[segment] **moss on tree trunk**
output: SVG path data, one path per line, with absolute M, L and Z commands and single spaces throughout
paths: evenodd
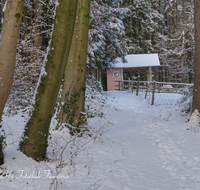
M 28 156 L 33 158 L 37 160 L 45 158 L 46 153 L 47 141 L 49 129 L 50 122 L 53 114 L 58 92 L 61 84 L 67 62 L 73 35 L 76 15 L 77 5 L 78 0 L 59 0 L 58 2 L 59 4 L 56 10 L 56 16 L 54 20 L 54 29 L 51 42 L 50 49 L 45 67 L 47 75 L 42 77 L 41 80 L 36 97 L 36 100 L 33 113 L 31 118 L 27 124 L 24 133 L 24 140 L 20 144 L 20 149 Z
M 70 52 L 67 63 L 67 66 L 65 70 L 64 85 L 63 87 L 62 100 L 64 103 L 62 111 L 62 123 L 67 123 L 73 126 L 78 127 L 84 120 L 81 113 L 84 109 L 85 92 L 86 72 L 86 62 L 87 56 L 88 36 L 89 20 L 90 4 L 90 0 L 78 0 L 76 19 L 73 37 L 72 43 L 70 48 Z

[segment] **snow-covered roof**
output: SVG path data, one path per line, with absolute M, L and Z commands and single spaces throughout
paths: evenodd
M 128 61 L 125 63 L 123 63 L 121 59 L 117 59 L 118 63 L 114 64 L 113 64 L 112 68 L 130 68 L 147 67 L 156 67 L 160 66 L 160 62 L 159 59 L 158 54 L 131 54 L 129 55 L 128 55 L 124 58 Z

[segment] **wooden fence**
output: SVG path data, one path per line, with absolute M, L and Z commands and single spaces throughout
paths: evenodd
M 138 96 L 139 91 L 142 90 L 144 91 L 145 89 L 145 100 L 147 97 L 148 92 L 152 92 L 151 105 L 154 105 L 155 95 L 155 93 L 182 93 L 184 88 L 188 86 L 191 91 L 193 88 L 193 84 L 191 83 L 178 83 L 164 82 L 146 81 L 140 81 L 138 76 L 137 80 L 115 80 L 115 82 L 119 82 L 117 83 L 119 84 L 114 86 L 119 87 L 115 90 L 123 91 L 127 89 L 132 91 L 136 90 L 136 96 Z

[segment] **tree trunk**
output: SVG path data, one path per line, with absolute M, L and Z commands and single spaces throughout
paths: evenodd
M 34 57 L 33 61 L 36 63 L 39 62 L 40 58 L 39 57 L 39 51 L 42 44 L 42 38 L 40 33 L 41 31 L 38 25 L 39 25 L 38 21 L 38 17 L 40 16 L 39 10 L 40 12 L 39 1 L 40 0 L 35 0 L 34 5 L 34 20 L 35 18 L 34 23 L 34 36 L 33 34 L 34 42 L 34 46 L 35 50 Z
M 50 122 L 54 111 L 55 104 L 64 73 L 64 70 L 67 64 L 74 28 L 76 15 L 77 5 L 78 0 L 59 0 L 58 2 L 59 4 L 56 10 L 56 16 L 54 20 L 54 29 L 51 42 L 50 49 L 45 67 L 46 75 L 41 76 L 41 81 L 39 85 L 34 108 L 31 119 L 29 121 L 26 126 L 24 134 L 24 140 L 20 144 L 20 149 L 28 156 L 33 158 L 37 160 L 45 158 L 46 153 L 47 141 L 49 129 Z
M 64 84 L 63 89 L 62 98 L 62 102 L 64 102 L 62 113 L 62 123 L 67 123 L 71 125 L 76 127 L 80 125 L 84 120 L 81 113 L 84 109 L 85 92 L 86 72 L 86 62 L 87 54 L 88 36 L 89 20 L 90 4 L 90 0 L 78 0 L 77 12 L 76 17 L 76 22 L 69 56 L 66 69 L 65 70 Z
M 181 43 L 182 48 L 182 52 L 180 56 L 181 72 L 181 82 L 183 83 L 187 81 L 185 80 L 187 80 L 184 72 L 184 68 L 185 54 L 185 45 L 186 29 L 185 31 L 186 25 L 186 18 L 187 20 L 186 15 L 186 0 L 183 0 L 182 3 L 183 7 L 182 12 L 183 17 L 182 18 L 182 25 L 183 23 L 182 30 L 182 45 Z
M 15 67 L 16 55 L 17 41 L 21 22 L 22 12 L 24 4 L 24 0 L 7 0 L 6 11 L 4 17 L 3 27 L 1 36 L 0 49 L 0 123 L 3 111 L 5 105 L 12 85 Z M 4 154 L 3 156 L 2 143 L 2 137 L 0 137 L 0 164 L 3 164 Z
M 2 115 L 3 111 L 5 105 L 12 85 L 15 67 L 16 55 L 17 41 L 21 22 L 22 12 L 24 4 L 24 0 L 7 0 L 6 10 L 5 12 L 3 26 L 1 37 L 0 48 L 0 120 Z
M 193 101 L 193 112 L 196 108 L 200 113 L 200 73 L 199 75 L 200 71 L 200 27 L 199 23 L 200 17 L 200 2 L 199 0 L 195 0 L 194 2 L 195 6 L 195 14 L 194 12 L 195 18 L 195 69 L 194 84 Z
M 34 30 L 34 46 L 38 48 L 41 46 L 42 42 L 41 35 L 38 33 L 40 33 L 40 29 L 38 25 L 39 24 L 38 22 L 38 18 L 36 18 L 40 16 L 39 10 L 40 12 L 39 7 L 40 9 L 39 4 L 39 0 L 35 0 L 34 5 L 34 12 L 35 10 L 34 15 L 34 20 L 35 18 L 34 27 L 35 27 Z
M 104 92 L 105 91 L 107 91 L 107 73 L 104 71 L 106 70 L 102 71 L 102 75 L 101 73 L 102 78 L 101 81 L 102 79 L 102 84 Z

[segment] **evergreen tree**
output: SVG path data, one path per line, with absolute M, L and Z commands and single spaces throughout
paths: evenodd
M 153 32 L 154 34 L 157 27 L 157 26 L 154 20 L 154 12 L 152 12 L 151 5 L 151 1 L 149 0 L 145 1 L 141 0 L 136 1 L 135 0 L 131 1 L 125 1 L 124 5 L 128 7 L 129 9 L 124 19 L 124 23 L 126 31 L 126 38 L 128 46 L 128 52 L 129 54 L 136 53 L 144 53 L 153 52 L 152 38 Z
M 194 65 L 194 20 L 193 13 L 194 2 L 189 0 L 177 1 L 173 0 L 167 2 L 166 11 L 167 35 L 168 39 L 167 46 L 168 51 L 167 54 L 167 60 L 169 67 L 169 76 L 168 80 L 176 82 L 189 82 L 193 81 Z
M 194 59 L 194 33 L 193 10 L 193 0 L 174 0 L 170 1 L 160 0 L 149 0 L 145 1 L 139 0 L 125 0 L 123 5 L 128 7 L 130 11 L 126 15 L 124 20 L 124 24 L 126 29 L 126 37 L 128 45 L 128 53 L 145 53 L 149 52 L 154 53 L 159 53 L 160 60 L 162 65 L 168 65 L 169 67 L 165 69 L 160 70 L 160 81 L 163 75 L 164 79 L 165 80 L 177 82 L 190 82 L 193 80 L 194 66 L 193 67 Z
M 102 69 L 106 68 L 106 69 L 110 68 L 110 63 L 114 62 L 117 57 L 122 57 L 123 60 L 126 51 L 125 34 L 122 20 L 123 14 L 124 16 L 125 9 L 119 7 L 120 0 L 92 0 L 91 3 L 90 21 L 89 30 L 89 36 L 88 59 L 88 69 Z

